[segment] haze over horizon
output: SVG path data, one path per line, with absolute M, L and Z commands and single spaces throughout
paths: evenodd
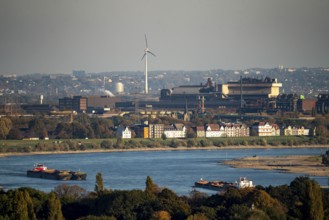
M 121 0 L 98 0 L 94 1 L 82 0 L 13 0 L 0 0 L 0 74 L 53 73 L 70 73 L 74 70 L 84 70 L 88 72 L 144 71 L 144 63 L 141 59 L 145 48 L 144 34 L 147 35 L 149 48 L 157 57 L 149 57 L 149 70 L 200 70 L 223 69 L 271 68 L 281 65 L 288 67 L 328 67 L 329 55 L 329 12 L 329 1 L 321 0 L 235 0 L 187 0 L 175 1 L 141 0 L 137 1 Z

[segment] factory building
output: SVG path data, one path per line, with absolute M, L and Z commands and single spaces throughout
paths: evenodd
M 153 108 L 168 109 L 179 109 L 184 110 L 186 106 L 190 109 L 198 109 L 199 112 L 203 112 L 205 109 L 210 108 L 223 109 L 228 111 L 242 109 L 245 111 L 252 111 L 256 112 L 275 107 L 274 101 L 280 94 L 280 88 L 282 87 L 282 83 L 278 83 L 276 79 L 271 79 L 267 77 L 263 79 L 245 78 L 240 77 L 240 80 L 233 82 L 229 82 L 225 84 L 219 84 L 213 83 L 209 77 L 206 84 L 182 86 L 175 87 L 171 89 L 162 89 L 160 95 L 160 100 L 151 102 L 140 102 L 140 106 L 147 105 L 152 105 Z
M 76 96 L 72 97 L 74 98 L 66 97 L 59 99 L 59 110 L 63 111 L 66 110 L 71 110 L 79 112 L 86 112 L 88 104 L 87 99 L 87 97 Z
M 94 110 L 100 109 L 104 110 L 105 109 L 111 109 L 115 107 L 115 103 L 121 100 L 121 99 L 117 97 L 105 96 L 88 96 L 88 109 L 96 109 Z
M 327 114 L 329 111 L 329 94 L 319 94 L 317 98 L 316 107 L 317 113 L 323 114 Z

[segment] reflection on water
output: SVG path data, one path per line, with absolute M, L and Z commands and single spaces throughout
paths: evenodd
M 301 174 L 287 174 L 276 171 L 268 171 L 248 169 L 232 168 L 217 162 L 231 159 L 256 155 L 261 156 L 307 155 L 318 155 L 323 154 L 327 149 L 323 148 L 311 149 L 289 149 L 252 149 L 230 150 L 210 150 L 143 152 L 122 152 L 100 153 L 72 154 L 37 155 L 23 156 L 13 156 L 0 158 L 0 185 L 7 189 L 22 187 L 31 187 L 48 192 L 54 189 L 58 184 L 66 183 L 71 185 L 76 184 L 90 191 L 94 189 L 95 181 L 95 177 L 98 172 L 102 173 L 104 182 L 106 188 L 119 189 L 144 189 L 146 177 L 151 176 L 155 183 L 161 186 L 170 188 L 180 195 L 185 195 L 190 192 L 195 181 L 202 178 L 209 180 L 222 180 L 231 182 L 236 180 L 240 177 L 247 177 L 252 179 L 255 184 L 264 186 L 288 184 L 296 177 Z M 32 168 L 34 163 L 43 163 L 50 168 L 61 169 L 79 170 L 87 172 L 88 176 L 86 181 L 68 181 L 62 182 L 51 180 L 26 177 L 26 170 Z M 328 177 L 311 177 L 323 185 L 327 185 L 328 181 Z

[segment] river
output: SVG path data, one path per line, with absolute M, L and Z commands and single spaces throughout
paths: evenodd
M 289 174 L 276 171 L 234 168 L 218 163 L 220 161 L 254 155 L 263 156 L 306 155 L 317 155 L 324 154 L 327 148 L 287 148 L 285 149 L 271 149 L 197 150 L 167 151 L 112 152 L 102 153 L 60 154 L 17 156 L 0 157 L 0 185 L 5 189 L 11 189 L 21 187 L 30 187 L 44 191 L 49 192 L 58 185 L 63 183 L 71 185 L 76 184 L 90 191 L 94 190 L 95 181 L 95 177 L 98 172 L 102 173 L 104 184 L 106 188 L 122 190 L 127 189 L 145 189 L 146 176 L 151 176 L 154 182 L 159 186 L 168 188 L 174 191 L 179 195 L 188 195 L 195 181 L 199 180 L 201 177 L 208 180 L 221 180 L 232 182 L 236 180 L 240 177 L 246 177 L 252 179 L 256 185 L 273 186 L 288 184 L 296 177 L 303 174 Z M 88 176 L 86 181 L 67 181 L 63 182 L 59 181 L 26 177 L 26 170 L 32 168 L 34 163 L 44 163 L 48 168 L 78 170 L 87 172 Z M 328 185 L 328 177 L 310 177 L 316 180 L 320 185 Z

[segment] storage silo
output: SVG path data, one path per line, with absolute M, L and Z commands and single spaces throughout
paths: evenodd
M 124 84 L 121 82 L 117 82 L 115 85 L 115 89 L 116 93 L 120 94 L 124 93 Z

